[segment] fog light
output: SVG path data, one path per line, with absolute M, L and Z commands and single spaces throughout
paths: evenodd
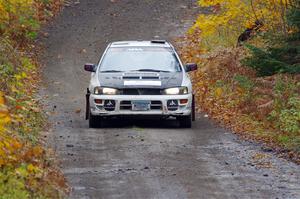
M 104 103 L 104 109 L 107 111 L 114 111 L 115 110 L 116 102 L 113 100 L 105 100 Z
M 96 99 L 94 100 L 96 104 L 102 104 L 103 102 L 103 100 L 101 99 Z
M 188 103 L 188 99 L 180 99 L 180 104 L 187 104 Z
M 167 107 L 169 111 L 176 111 L 178 108 L 178 100 L 168 100 L 167 103 Z

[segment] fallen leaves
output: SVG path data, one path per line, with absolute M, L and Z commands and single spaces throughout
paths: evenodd
M 81 49 L 79 53 L 82 54 L 86 54 L 87 52 L 87 50 L 85 49 Z
M 7 106 L 6 107 L 5 102 L 4 93 L 0 91 L 0 133 L 4 131 L 5 129 L 5 125 L 9 123 L 11 120 L 11 119 Z
M 291 123 L 287 114 L 296 112 L 296 105 L 299 101 L 290 97 L 296 95 L 300 95 L 300 88 L 297 83 L 298 82 L 297 75 L 277 75 L 270 77 L 256 77 L 255 71 L 242 65 L 240 61 L 245 55 L 243 48 L 221 48 L 209 53 L 204 51 L 199 44 L 201 40 L 200 33 L 189 34 L 185 37 L 181 38 L 177 42 L 181 56 L 185 63 L 195 62 L 200 64 L 199 70 L 191 74 L 196 100 L 196 109 L 208 113 L 203 117 L 210 117 L 226 127 L 231 129 L 245 139 L 254 140 L 264 143 L 272 148 L 277 152 L 286 151 L 286 156 L 291 157 L 296 162 L 300 163 L 300 143 L 292 140 L 300 140 L 300 132 L 296 133 L 288 133 L 280 129 L 279 122 L 279 114 L 273 114 L 274 110 L 280 112 L 287 109 L 284 113 L 287 121 L 283 121 L 287 124 Z M 292 106 L 288 106 L 289 99 L 293 99 L 294 109 L 288 109 Z M 288 137 L 280 140 L 280 135 L 285 135 Z M 297 112 L 300 113 L 300 107 Z
M 39 134 L 45 123 L 45 119 L 42 113 L 39 102 L 34 97 L 38 87 L 40 70 L 35 53 L 37 51 L 37 46 L 32 40 L 35 36 L 36 32 L 39 28 L 39 24 L 55 14 L 60 9 L 62 1 L 60 0 L 55 1 L 51 0 L 47 1 L 21 1 L 9 0 L 4 2 L 9 4 L 9 10 L 1 10 L 4 1 L 0 1 L 0 9 L 2 14 L 9 12 L 11 20 L 3 22 L 4 18 L 0 18 L 0 23 L 4 25 L 0 29 L 0 58 L 1 62 L 0 67 L 0 141 L 0 196 L 6 198 L 61 198 L 66 185 L 64 177 L 61 174 L 53 165 L 53 161 L 50 160 L 47 150 L 43 148 L 39 142 Z M 57 174 L 56 178 L 49 178 L 48 174 L 51 170 L 56 170 Z M 45 32 L 41 35 L 48 37 L 48 33 Z
M 269 154 L 261 153 L 257 153 L 252 156 L 252 164 L 254 164 L 257 168 L 261 168 L 270 169 L 274 167 L 273 164 L 269 161 L 270 157 L 270 155 Z

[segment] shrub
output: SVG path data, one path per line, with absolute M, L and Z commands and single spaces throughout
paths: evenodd
M 300 46 L 298 47 L 291 46 L 287 46 L 280 48 L 270 48 L 266 51 L 251 45 L 244 45 L 252 52 L 252 56 L 244 59 L 243 62 L 246 65 L 256 70 L 260 76 L 269 76 L 278 73 L 286 73 L 295 74 L 300 73 L 300 63 L 298 63 L 299 59 L 300 50 Z
M 252 55 L 244 60 L 244 64 L 257 70 L 260 76 L 267 76 L 272 75 L 277 73 L 281 73 L 300 74 L 300 31 L 300 21 L 300 10 L 299 8 L 300 4 L 300 0 L 297 0 L 295 6 L 290 7 L 286 17 L 288 22 L 289 28 L 289 33 L 279 35 L 279 38 L 277 37 L 270 39 L 271 37 L 267 39 L 266 43 L 271 44 L 271 47 L 267 47 L 266 50 L 261 49 L 252 45 L 245 45 L 250 51 Z M 270 35 L 274 34 L 268 33 Z
M 40 24 L 54 7 L 54 11 L 62 0 L 0 0 L 0 106 L 0 198 L 14 199 L 23 198 L 61 198 L 66 190 L 64 178 L 49 160 L 48 153 L 38 142 L 39 133 L 43 128 L 45 123 L 43 114 L 39 107 L 39 103 L 34 98 L 36 85 L 39 79 L 38 74 L 39 69 L 33 56 L 32 49 L 32 43 L 37 34 Z

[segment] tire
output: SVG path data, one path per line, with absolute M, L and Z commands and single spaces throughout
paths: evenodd
M 89 128 L 101 128 L 103 123 L 101 116 L 95 116 L 90 113 L 89 114 Z
M 178 119 L 180 128 L 191 128 L 192 126 L 192 114 L 191 114 L 187 116 L 183 116 L 176 118 Z

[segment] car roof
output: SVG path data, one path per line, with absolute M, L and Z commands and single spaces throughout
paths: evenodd
M 172 47 L 172 46 L 169 42 L 162 40 L 154 40 L 150 41 L 122 41 L 112 42 L 110 45 L 110 47 L 132 47 L 130 46 L 139 47 Z

